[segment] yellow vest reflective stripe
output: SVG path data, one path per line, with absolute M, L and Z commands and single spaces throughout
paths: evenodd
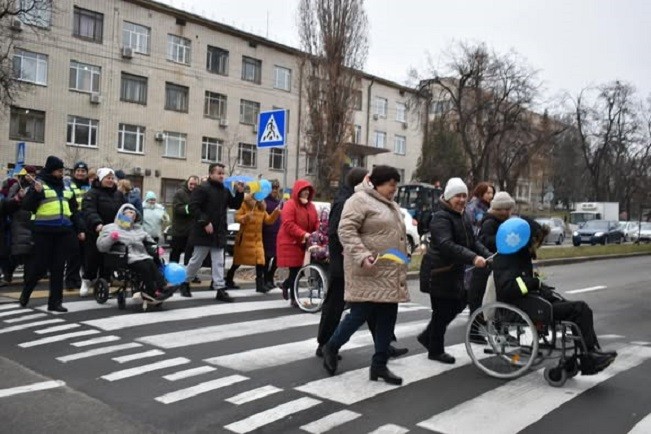
M 528 293 L 528 290 L 527 286 L 524 281 L 521 277 L 517 277 L 516 280 L 517 283 L 522 294 L 525 295 Z
M 36 223 L 41 222 L 53 222 L 66 220 L 69 222 L 72 213 L 69 206 L 69 201 L 75 195 L 69 188 L 65 187 L 63 192 L 63 196 L 61 199 L 57 194 L 57 192 L 45 184 L 43 184 L 43 193 L 45 197 L 40 203 L 33 218 Z
M 75 185 L 73 181 L 70 187 L 72 191 L 73 191 L 77 201 L 78 205 L 78 209 L 82 210 L 81 209 L 84 195 L 87 190 L 84 190 Z

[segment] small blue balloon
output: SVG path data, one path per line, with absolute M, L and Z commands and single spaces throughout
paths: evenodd
M 254 193 L 253 196 L 256 201 L 261 201 L 265 199 L 271 193 L 272 189 L 271 183 L 267 180 L 263 179 L 261 180 L 260 181 L 260 189 L 259 191 Z
M 501 254 L 511 254 L 517 252 L 528 244 L 531 236 L 531 229 L 529 225 L 524 219 L 516 217 L 507 220 L 499 226 L 496 237 L 497 252 Z
M 165 279 L 172 285 L 178 285 L 184 283 L 186 280 L 187 275 L 186 270 L 184 266 L 177 263 L 172 262 L 165 265 L 164 274 Z

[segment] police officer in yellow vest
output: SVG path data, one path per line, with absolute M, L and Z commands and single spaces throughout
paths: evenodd
M 50 292 L 48 302 L 48 311 L 68 312 L 62 305 L 62 298 L 65 262 L 70 252 L 72 243 L 76 242 L 75 234 L 79 232 L 78 239 L 85 238 L 78 225 L 78 205 L 73 191 L 64 185 L 63 178 L 64 162 L 56 156 L 49 156 L 32 189 L 28 192 L 23 201 L 23 208 L 33 213 L 32 228 L 34 246 L 31 270 L 25 278 L 23 290 L 19 301 L 22 307 L 26 306 L 39 278 L 49 271 L 50 275 Z
M 66 265 L 65 278 L 64 282 L 66 290 L 80 289 L 82 283 L 80 272 L 85 255 L 84 248 L 85 241 L 79 241 L 78 243 L 74 243 Z M 88 167 L 84 161 L 79 161 L 74 164 L 70 186 L 78 203 L 78 207 L 81 211 L 84 194 L 90 189 L 90 183 L 88 179 Z M 80 224 L 84 224 L 84 217 L 80 211 L 79 220 Z M 81 229 L 83 232 L 83 226 Z

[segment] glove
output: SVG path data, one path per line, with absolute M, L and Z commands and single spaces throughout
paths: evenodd
M 117 231 L 112 231 L 110 234 L 110 236 L 113 241 L 117 241 L 119 238 L 119 232 Z

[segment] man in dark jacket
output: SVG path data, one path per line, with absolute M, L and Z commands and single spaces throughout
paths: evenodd
M 278 218 L 275 222 L 269 225 L 263 225 L 262 231 L 265 260 L 265 270 L 264 279 L 265 287 L 269 290 L 275 288 L 274 276 L 277 268 L 276 257 L 276 240 L 281 224 L 281 218 Z M 279 180 L 270 180 L 272 189 L 271 193 L 265 198 L 266 212 L 270 214 L 280 206 L 282 199 Z
M 199 183 L 199 177 L 195 175 L 191 175 L 186 181 L 175 193 L 173 199 L 173 218 L 171 230 L 172 239 L 171 244 L 170 262 L 175 262 L 179 264 L 181 253 L 184 253 L 184 264 L 187 265 L 192 254 L 191 246 L 188 245 L 188 239 L 191 228 L 194 221 L 189 208 L 191 193 L 196 188 Z
M 22 307 L 26 306 L 38 280 L 46 271 L 50 271 L 50 291 L 48 303 L 48 311 L 68 312 L 62 305 L 64 272 L 64 265 L 71 249 L 71 245 L 75 240 L 76 231 L 81 236 L 77 219 L 78 207 L 73 191 L 64 186 L 63 175 L 64 164 L 62 160 L 54 156 L 49 156 L 33 188 L 28 192 L 23 201 L 23 207 L 34 214 L 33 226 L 34 252 L 31 258 L 33 262 L 30 273 L 26 276 L 24 285 L 19 301 Z
M 71 290 L 81 288 L 81 276 L 80 274 L 82 262 L 85 258 L 84 246 L 85 244 L 84 240 L 81 240 L 77 243 L 73 243 L 71 252 L 67 263 L 65 275 L 65 288 Z M 75 195 L 79 208 L 82 209 L 83 198 L 85 194 L 90 188 L 90 184 L 88 180 L 88 166 L 82 161 L 77 161 L 73 168 L 73 175 L 70 186 Z M 85 224 L 83 213 L 80 211 L 79 221 L 82 225 L 81 230 L 84 231 L 83 224 Z
M 615 358 L 617 354 L 613 352 L 604 352 L 600 350 L 593 323 L 593 313 L 589 306 L 583 301 L 572 301 L 564 300 L 554 295 L 553 288 L 544 285 L 534 272 L 532 261 L 536 256 L 536 251 L 540 246 L 548 232 L 539 224 L 533 220 L 525 218 L 531 229 L 530 243 L 517 252 L 509 255 L 499 254 L 494 259 L 493 269 L 497 300 L 506 303 L 513 304 L 526 310 L 526 306 L 520 304 L 524 298 L 531 294 L 540 296 L 551 303 L 554 321 L 573 321 L 581 331 L 588 353 L 583 355 L 580 363 L 582 374 L 587 375 L 594 374 L 606 368 Z
M 189 282 L 195 278 L 206 256 L 210 253 L 212 268 L 212 283 L 216 291 L 216 300 L 229 302 L 233 301 L 226 291 L 224 277 L 224 249 L 226 245 L 227 229 L 227 208 L 238 209 L 241 205 L 244 195 L 244 187 L 241 183 L 236 185 L 234 195 L 223 184 L 225 177 L 225 165 L 218 163 L 214 163 L 209 166 L 209 176 L 207 181 L 195 188 L 190 199 L 189 210 L 195 221 L 190 231 L 189 242 L 193 247 L 194 251 L 187 267 L 187 280 L 181 287 L 181 293 L 190 296 Z
M 3 274 L 6 281 L 0 281 L 0 286 L 4 286 L 11 281 L 14 265 L 11 255 L 11 242 L 8 238 L 12 235 L 9 227 L 10 217 L 14 215 L 21 207 L 21 203 L 23 198 L 26 193 L 25 189 L 20 189 L 11 197 L 5 198 L 0 196 L 0 260 L 3 264 Z

